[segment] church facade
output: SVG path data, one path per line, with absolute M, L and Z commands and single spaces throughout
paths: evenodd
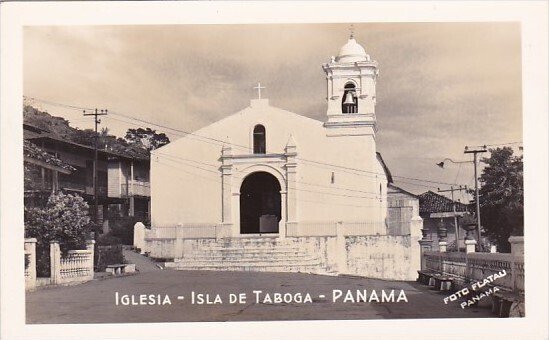
M 148 230 L 136 226 L 136 246 L 156 257 L 170 259 L 166 266 L 178 269 L 300 271 L 323 273 L 348 273 L 382 278 L 405 279 L 414 277 L 419 262 L 419 251 L 415 238 L 419 239 L 421 219 L 414 216 L 408 221 L 397 221 L 406 225 L 400 235 L 391 235 L 388 211 L 395 206 L 388 194 L 391 175 L 376 148 L 376 84 L 378 73 L 377 64 L 351 36 L 338 55 L 322 66 L 326 77 L 326 96 L 328 104 L 325 121 L 318 121 L 269 105 L 268 99 L 252 99 L 249 107 L 154 151 L 151 156 L 151 204 L 152 228 Z

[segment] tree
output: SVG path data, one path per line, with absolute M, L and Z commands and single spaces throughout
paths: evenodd
M 63 257 L 70 249 L 85 249 L 86 245 L 86 241 L 92 229 L 92 223 L 88 214 L 89 207 L 82 197 L 75 195 L 61 193 L 53 193 L 49 198 L 44 208 L 25 208 L 25 237 L 37 238 L 37 269 L 42 276 L 47 276 L 49 272 L 49 242 L 58 240 Z
M 158 148 L 171 142 L 168 137 L 163 133 L 158 133 L 150 128 L 142 129 L 144 128 L 138 128 L 136 129 L 128 129 L 126 134 L 125 139 L 130 145 L 137 145 L 142 147 L 150 151 Z
M 491 156 L 480 160 L 487 165 L 483 170 L 480 179 L 481 187 L 479 191 L 479 197 L 481 216 L 481 223 L 486 236 L 497 243 L 498 249 L 503 252 L 510 252 L 510 245 L 507 239 L 512 235 L 523 235 L 524 227 L 524 202 L 523 179 L 523 156 L 513 156 L 513 150 L 507 146 L 502 148 L 490 149 Z

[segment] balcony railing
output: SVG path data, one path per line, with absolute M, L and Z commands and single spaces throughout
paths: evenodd
M 121 196 L 123 197 L 136 196 L 142 196 L 149 197 L 150 195 L 150 183 L 146 182 L 134 181 L 132 185 L 132 183 L 126 184 L 122 184 L 121 187 Z

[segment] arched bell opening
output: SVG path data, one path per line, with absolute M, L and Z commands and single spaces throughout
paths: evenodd
M 356 91 L 356 87 L 355 84 L 348 82 L 344 87 L 344 94 L 342 100 L 342 112 L 345 114 L 358 113 L 358 99 Z

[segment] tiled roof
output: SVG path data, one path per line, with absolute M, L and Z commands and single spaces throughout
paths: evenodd
M 140 150 L 137 148 L 129 148 L 129 147 L 124 150 L 112 150 L 98 149 L 99 154 L 103 154 L 107 157 L 119 157 L 127 159 L 135 160 L 148 161 L 150 158 L 148 151 Z M 52 140 L 57 142 L 75 147 L 89 150 L 93 151 L 95 147 L 74 142 L 63 138 L 52 133 L 45 133 L 32 138 L 28 138 L 34 140 L 47 139 Z
M 24 156 L 55 166 L 59 167 L 66 170 L 73 171 L 77 169 L 68 164 L 62 161 L 56 157 L 46 152 L 34 144 L 27 140 L 24 140 Z
M 428 191 L 418 196 L 419 200 L 420 213 L 434 213 L 451 212 L 453 211 L 452 204 L 452 200 L 444 196 L 431 191 Z M 455 203 L 457 212 L 462 212 L 467 211 L 467 205 L 456 201 Z

